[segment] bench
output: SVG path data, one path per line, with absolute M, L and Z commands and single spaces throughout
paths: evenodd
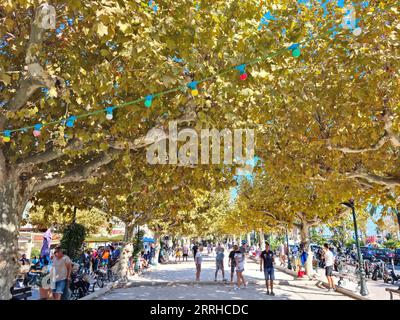
M 21 299 L 27 300 L 27 298 L 32 296 L 32 288 L 30 287 L 26 287 L 22 288 L 11 288 L 10 293 L 11 291 L 12 297 L 11 301 L 12 300 L 23 300 Z
M 390 300 L 393 300 L 393 293 L 398 294 L 400 294 L 400 287 L 397 289 L 386 288 L 385 290 L 389 292 L 390 294 Z

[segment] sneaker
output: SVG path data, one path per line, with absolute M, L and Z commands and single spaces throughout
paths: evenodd
M 272 290 L 270 294 L 271 296 L 275 296 L 275 294 Z
M 268 291 L 267 290 L 266 295 L 270 295 L 270 292 Z
M 234 287 L 235 292 L 236 290 L 240 290 L 240 288 L 238 287 Z
M 332 290 L 333 289 L 329 288 L 328 287 L 327 292 L 331 292 Z

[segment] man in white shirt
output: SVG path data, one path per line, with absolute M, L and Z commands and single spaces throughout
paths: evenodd
M 328 282 L 329 286 L 328 291 L 329 293 L 332 289 L 336 290 L 336 288 L 333 281 L 332 275 L 334 263 L 334 257 L 332 251 L 330 251 L 328 243 L 325 243 L 324 246 L 324 252 L 325 268 L 325 272 Z

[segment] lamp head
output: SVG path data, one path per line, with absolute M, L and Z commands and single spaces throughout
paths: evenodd
M 350 200 L 346 202 L 342 202 L 341 204 L 347 206 L 345 207 L 354 208 L 354 201 L 355 200 L 351 199 Z

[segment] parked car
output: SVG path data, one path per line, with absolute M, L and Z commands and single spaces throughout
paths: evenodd
M 310 247 L 313 252 L 315 252 L 322 248 L 320 245 L 315 244 L 311 244 Z
M 381 260 L 385 262 L 386 263 L 390 262 L 391 258 L 394 257 L 394 253 L 392 250 L 384 248 L 385 249 L 378 248 L 380 249 L 376 248 L 374 254 L 376 258 Z
M 360 247 L 361 252 L 363 259 L 367 260 L 371 260 L 374 255 L 375 257 L 375 248 L 368 247 L 362 246 L 364 247 Z

